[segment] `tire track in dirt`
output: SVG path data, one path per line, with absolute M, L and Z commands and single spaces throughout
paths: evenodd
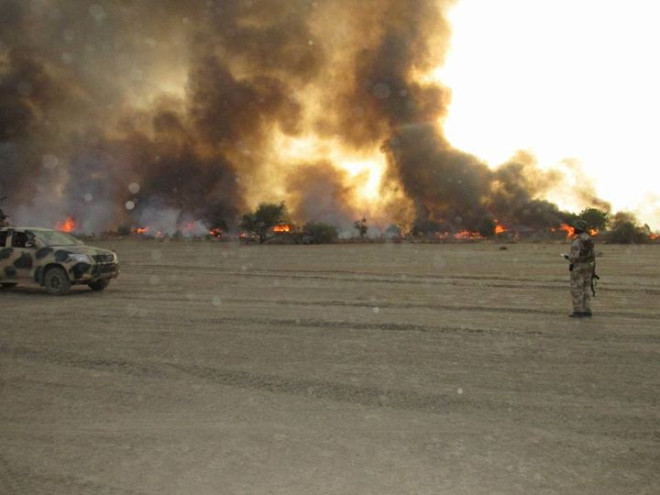
M 376 408 L 387 408 L 436 414 L 446 414 L 451 412 L 475 410 L 512 410 L 509 403 L 483 399 L 471 400 L 461 395 L 435 394 L 396 389 L 389 389 L 373 386 L 357 385 L 310 379 L 298 379 L 266 374 L 201 366 L 193 364 L 183 365 L 179 363 L 153 363 L 148 367 L 142 364 L 125 360 L 97 359 L 64 352 L 53 353 L 37 351 L 23 348 L 1 351 L 34 362 L 41 362 L 62 366 L 124 374 L 129 376 L 173 380 L 179 379 L 184 375 L 227 387 L 286 395 L 300 396 L 312 399 L 346 403 Z M 539 411 L 546 409 L 540 406 L 524 406 Z
M 447 413 L 463 407 L 471 408 L 508 409 L 510 404 L 471 401 L 462 396 L 453 396 L 383 388 L 372 386 L 357 385 L 310 379 L 298 379 L 266 374 L 201 366 L 197 365 L 164 362 L 145 364 L 119 359 L 98 359 L 65 352 L 52 353 L 22 348 L 15 348 L 0 351 L 25 360 L 90 370 L 124 374 L 128 376 L 170 380 L 181 379 L 182 374 L 211 382 L 218 385 L 278 394 L 301 396 L 316 399 L 355 404 L 371 407 L 383 407 L 431 413 Z
M 474 395 L 465 395 L 458 393 L 438 393 L 381 387 L 369 384 L 351 384 L 318 379 L 305 379 L 255 372 L 206 366 L 193 363 L 167 362 L 138 362 L 122 359 L 100 359 L 62 352 L 54 353 L 23 348 L 14 348 L 3 352 L 29 361 L 103 372 L 168 381 L 182 381 L 189 384 L 192 378 L 216 385 L 240 390 L 274 394 L 280 396 L 294 396 L 312 400 L 329 401 L 365 407 L 370 410 L 389 409 L 436 415 L 459 414 L 464 415 L 503 414 L 516 424 L 524 424 L 531 418 L 561 414 L 566 418 L 561 427 L 579 433 L 583 430 L 585 417 L 579 415 L 572 420 L 575 411 L 584 411 L 584 405 L 578 402 L 570 406 L 552 397 L 530 401 L 513 400 L 501 394 L 485 393 Z M 604 409 L 590 411 L 587 419 L 595 424 L 612 425 L 597 434 L 609 437 L 629 439 L 629 433 L 634 430 L 647 441 L 656 430 L 650 429 L 647 419 L 634 416 L 621 417 Z M 90 493 L 114 494 L 129 493 L 121 490 L 103 491 L 111 488 L 94 486 Z M 567 409 L 576 410 L 568 413 Z
M 472 286 L 515 289 L 528 288 L 551 290 L 567 290 L 569 280 L 562 278 L 549 278 L 539 282 L 539 277 L 505 277 L 497 275 L 414 275 L 380 276 L 368 272 L 346 271 L 312 271 L 298 272 L 267 270 L 229 271 L 220 267 L 206 267 L 194 265 L 182 266 L 126 264 L 134 269 L 133 274 L 161 274 L 165 272 L 170 274 L 184 275 L 192 273 L 215 273 L 233 277 L 248 278 L 267 278 L 305 280 L 319 280 L 353 282 L 381 284 L 400 284 L 431 286 L 439 285 Z M 655 284 L 646 284 L 624 285 L 618 284 L 610 287 L 599 287 L 599 291 L 618 293 L 640 293 L 652 295 L 660 295 L 660 287 Z
M 170 365 L 183 373 L 221 385 L 278 394 L 301 396 L 322 400 L 328 400 L 362 405 L 369 407 L 385 407 L 431 413 L 447 413 L 460 406 L 467 404 L 467 400 L 447 395 L 423 393 L 412 391 L 387 389 L 371 386 L 357 385 L 310 379 L 300 379 L 232 370 L 228 370 L 192 365 L 187 366 L 177 365 Z
M 182 375 L 192 377 L 218 385 L 241 389 L 284 395 L 300 396 L 312 399 L 354 404 L 374 408 L 386 408 L 436 414 L 479 412 L 485 410 L 493 412 L 501 411 L 527 415 L 531 412 L 535 414 L 546 414 L 556 405 L 547 403 L 530 403 L 510 402 L 505 399 L 482 396 L 474 398 L 457 394 L 443 394 L 386 388 L 370 385 L 359 385 L 315 379 L 305 379 L 204 366 L 192 363 L 185 364 L 170 362 L 152 362 L 147 364 L 121 359 L 99 359 L 66 352 L 48 352 L 22 348 L 6 349 L 0 351 L 13 357 L 30 361 L 90 370 L 114 373 L 131 376 L 164 380 L 182 380 Z M 599 413 L 600 421 L 612 420 L 607 413 Z M 559 404 L 557 408 L 564 408 L 568 406 Z
M 256 302 L 262 304 L 276 306 L 329 308 L 336 307 L 364 308 L 369 309 L 377 308 L 382 309 L 424 309 L 440 311 L 494 313 L 499 315 L 506 314 L 528 314 L 546 315 L 550 317 L 557 317 L 557 309 L 531 308 L 527 307 L 463 305 L 459 306 L 446 304 L 405 302 L 375 301 L 344 301 L 340 300 L 324 301 L 311 301 L 287 299 L 267 299 L 223 297 L 222 302 L 252 305 Z M 636 313 L 621 311 L 598 311 L 598 317 L 617 317 L 646 320 L 660 320 L 660 314 L 648 313 Z M 180 301 L 180 297 L 176 295 L 168 298 L 167 294 L 161 294 L 158 300 L 176 302 Z M 124 296 L 117 294 L 115 298 L 134 301 L 140 299 L 139 295 Z
M 557 311 L 553 309 L 525 308 L 520 308 L 505 306 L 470 306 L 464 305 L 460 306 L 430 303 L 397 303 L 380 301 L 376 302 L 336 301 L 300 301 L 265 299 L 255 299 L 223 298 L 223 301 L 228 302 L 252 304 L 256 302 L 266 304 L 274 304 L 279 306 L 326 307 L 343 307 L 372 308 L 377 307 L 381 309 L 385 308 L 400 309 L 425 309 L 461 312 L 494 312 L 500 315 L 504 313 L 523 314 L 542 314 L 550 316 L 557 316 Z M 630 313 L 619 311 L 611 311 L 607 312 L 598 312 L 599 316 L 619 316 L 629 318 L 660 320 L 660 314 L 648 314 Z M 495 331 L 496 334 L 502 331 Z
M 3 456 L 0 456 L 0 493 L 7 494 L 20 494 L 22 493 L 27 495 L 31 493 L 26 486 L 26 480 L 24 476 L 15 470 Z
M 0 455 L 0 493 L 10 495 L 69 495 L 82 494 L 115 495 L 146 495 L 146 492 L 136 491 L 132 489 L 126 489 L 99 483 L 76 476 L 37 472 L 25 466 L 18 467 Z
M 135 274 L 143 273 L 148 274 L 167 272 L 180 274 L 197 273 L 215 273 L 227 276 L 248 277 L 277 278 L 354 281 L 363 282 L 385 282 L 395 284 L 427 285 L 430 281 L 444 283 L 451 281 L 505 281 L 536 282 L 538 278 L 524 277 L 505 277 L 494 275 L 475 276 L 471 275 L 435 275 L 431 274 L 419 275 L 412 274 L 380 275 L 369 272 L 338 270 L 334 271 L 318 270 L 311 271 L 273 270 L 262 269 L 230 270 L 221 267 L 190 265 L 185 266 L 181 265 L 176 266 L 144 264 L 127 264 L 125 268 L 132 267 Z M 566 280 L 557 278 L 548 281 L 566 284 Z
M 349 321 L 318 319 L 296 318 L 278 318 L 234 317 L 229 316 L 212 318 L 213 322 L 223 322 L 270 325 L 304 328 L 326 329 L 357 330 L 390 331 L 401 332 L 410 331 L 426 333 L 465 334 L 523 335 L 526 337 L 530 335 L 543 335 L 543 332 L 535 330 L 523 331 L 517 331 L 497 330 L 489 328 L 480 328 L 464 326 L 443 326 L 433 327 L 410 323 L 380 322 L 376 323 Z
M 448 412 L 450 406 L 457 406 L 462 400 L 441 395 L 399 390 L 390 390 L 377 387 L 346 384 L 319 380 L 287 378 L 273 375 L 207 367 L 191 364 L 184 365 L 177 363 L 162 362 L 146 364 L 120 359 L 99 359 L 66 352 L 46 352 L 23 348 L 4 349 L 0 353 L 31 361 L 91 370 L 118 373 L 138 377 L 175 380 L 181 378 L 181 373 L 220 385 L 244 389 L 290 395 L 300 395 L 314 398 L 372 406 L 440 413 Z
M 297 318 L 277 318 L 237 317 L 227 316 L 225 317 L 214 317 L 205 321 L 216 323 L 234 323 L 250 325 L 259 324 L 265 327 L 274 326 L 301 328 L 327 329 L 381 331 L 404 332 L 408 331 L 435 334 L 511 336 L 527 339 L 531 336 L 537 336 L 545 339 L 566 340 L 566 332 L 557 332 L 557 329 L 552 327 L 547 331 L 535 330 L 510 330 L 464 326 L 432 326 L 405 323 L 381 322 L 377 323 L 346 321 L 337 320 L 333 321 L 325 320 Z M 577 342 L 589 341 L 594 342 L 660 342 L 660 336 L 630 334 L 623 336 L 615 336 L 604 334 L 582 333 L 571 334 L 571 339 Z M 625 318 L 631 318 L 627 314 Z
M 5 354 L 16 358 L 16 357 L 35 362 L 46 362 L 52 364 L 87 369 L 111 371 L 134 376 L 138 376 L 150 378 L 166 378 L 167 374 L 166 370 L 152 365 L 146 366 L 142 364 L 131 361 L 115 359 L 104 359 L 88 357 L 73 353 L 58 351 L 42 351 L 21 347 L 9 348 L 3 345 L 0 349 L 0 355 Z

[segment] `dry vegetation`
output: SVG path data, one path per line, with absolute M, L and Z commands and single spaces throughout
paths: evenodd
M 101 295 L 83 287 L 60 299 L 35 288 L 17 288 L 0 292 L 0 493 L 35 494 L 406 494 L 519 494 L 542 493 L 583 494 L 657 493 L 659 487 L 660 253 L 658 246 L 598 246 L 601 281 L 592 320 L 571 320 L 567 268 L 559 256 L 565 244 L 493 244 L 359 244 L 316 246 L 247 246 L 236 243 L 131 241 L 100 242 L 119 252 L 124 273 Z

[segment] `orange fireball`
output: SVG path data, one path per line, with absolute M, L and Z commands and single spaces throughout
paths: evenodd
M 494 233 L 497 235 L 507 231 L 507 229 L 500 224 L 496 219 L 495 222 L 496 223 Z
M 75 230 L 76 226 L 75 222 L 73 218 L 74 217 L 69 217 L 63 222 L 57 222 L 55 228 L 58 230 L 65 232 L 72 232 Z
M 553 232 L 560 230 L 566 232 L 566 237 L 571 237 L 574 233 L 574 228 L 566 223 L 562 223 L 558 228 L 553 228 L 549 229 Z

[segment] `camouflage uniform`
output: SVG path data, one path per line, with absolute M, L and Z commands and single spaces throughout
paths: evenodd
M 569 256 L 569 260 L 571 263 L 571 293 L 574 313 L 570 316 L 582 317 L 580 316 L 591 316 L 590 296 L 591 285 L 595 267 L 595 256 L 593 239 L 587 233 L 576 228 L 576 238 L 572 241 Z

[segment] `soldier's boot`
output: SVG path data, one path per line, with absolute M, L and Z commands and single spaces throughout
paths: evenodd
M 576 318 L 581 318 L 587 315 L 583 312 L 579 312 L 575 311 L 573 313 L 569 315 L 569 317 Z

